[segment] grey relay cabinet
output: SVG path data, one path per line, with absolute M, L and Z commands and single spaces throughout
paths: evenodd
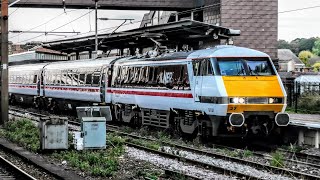
M 44 150 L 66 149 L 68 149 L 68 120 L 67 118 L 55 117 L 45 117 L 47 118 L 42 118 L 41 117 L 39 127 L 40 125 L 40 141 L 41 149 Z
M 83 148 L 86 149 L 104 149 L 106 146 L 106 118 L 104 117 L 82 117 L 81 130 L 83 137 Z

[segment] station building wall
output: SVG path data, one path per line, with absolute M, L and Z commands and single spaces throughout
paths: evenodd
M 211 0 L 205 0 L 204 5 L 206 6 L 214 4 L 220 4 L 220 7 L 213 6 L 210 8 L 204 10 L 204 22 L 215 24 L 218 22 L 220 26 L 241 30 L 241 36 L 237 37 L 234 37 L 234 45 L 241 46 L 256 49 L 264 52 L 270 55 L 272 59 L 277 59 L 278 20 L 278 0 Z M 220 13 L 220 16 L 216 15 Z

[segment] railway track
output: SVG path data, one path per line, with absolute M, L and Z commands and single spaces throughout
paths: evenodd
M 221 159 L 233 162 L 251 166 L 256 168 L 260 170 L 266 170 L 275 174 L 284 174 L 290 177 L 298 177 L 304 179 L 320 179 L 320 176 L 317 176 L 300 172 L 291 170 L 290 169 L 282 168 L 275 167 L 264 164 L 262 164 L 255 162 L 234 157 L 223 155 L 216 153 L 204 150 L 202 150 L 182 145 L 169 142 L 162 142 L 164 141 L 160 142 L 164 145 L 167 145 L 179 149 L 196 153 L 200 155 L 204 155 L 209 157 Z M 137 139 L 141 139 L 149 141 L 157 141 L 159 140 L 139 136 L 126 133 L 118 131 L 119 130 L 109 129 L 111 128 L 107 129 L 112 132 L 118 133 L 129 137 Z M 236 176 L 241 175 L 234 172 L 232 173 L 233 172 L 228 172 L 228 174 L 233 174 L 235 173 Z M 243 177 L 248 178 L 254 178 L 252 177 L 245 177 L 243 174 Z M 132 142 L 127 145 L 132 146 Z M 176 157 L 174 158 L 178 158 L 180 157 Z
M 17 179 L 17 180 L 21 179 L 28 180 L 35 180 L 37 179 L 33 177 L 18 167 L 8 160 L 1 156 L 0 157 L 0 179 L 3 180 L 13 180 Z
M 307 164 L 310 164 L 317 165 L 319 166 L 316 166 L 320 168 L 320 156 L 314 155 L 298 152 L 294 152 L 282 149 L 277 149 L 280 151 L 286 154 L 293 159 L 298 159 L 299 162 L 303 162 Z
M 259 163 L 234 157 L 224 155 L 194 148 L 170 142 L 163 142 L 162 140 L 161 144 L 176 148 L 177 149 L 183 150 L 195 153 L 200 155 L 204 155 L 209 157 L 221 159 L 241 164 L 250 166 L 256 168 L 260 170 L 266 170 L 269 172 L 276 174 L 284 174 L 288 176 L 288 177 L 292 177 L 304 179 L 320 179 L 320 176 L 304 173 L 284 168 L 280 168 L 271 166 L 264 164 Z M 231 174 L 238 177 L 242 178 L 251 179 L 258 179 L 260 178 L 250 176 L 246 174 L 239 172 L 224 169 L 220 167 L 214 166 L 211 164 L 206 164 L 202 162 L 184 158 L 183 157 L 164 152 L 152 149 L 136 144 L 129 142 L 125 142 L 128 146 L 140 149 L 169 158 L 173 159 L 177 159 L 202 167 L 209 168 L 212 170 L 220 172 L 224 174 Z M 148 141 L 159 141 L 156 139 L 148 138 L 119 131 L 119 126 L 108 125 L 108 131 L 117 133 L 121 135 L 136 139 L 142 139 Z M 287 159 L 285 160 L 293 163 L 302 164 L 315 167 L 320 169 L 320 164 L 314 164 L 309 161 L 300 161 Z M 257 156 L 263 157 L 267 159 L 271 158 L 259 152 L 252 152 Z M 80 125 L 80 123 L 76 121 L 69 121 L 69 124 L 76 127 Z M 31 112 L 30 114 L 40 117 L 46 116 L 41 114 Z M 299 155 L 311 158 L 311 156 L 301 155 L 303 153 L 299 154 Z M 229 149 L 232 147 L 223 147 Z M 314 159 L 319 158 L 318 156 Z

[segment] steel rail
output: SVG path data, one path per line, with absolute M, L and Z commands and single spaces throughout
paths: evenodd
M 309 161 L 313 162 L 311 163 L 313 164 L 317 164 L 319 168 L 320 166 L 320 156 L 314 155 L 298 152 L 294 152 L 282 149 L 277 149 L 280 151 L 284 153 L 290 154 L 291 157 L 297 157 L 295 158 L 300 159 L 299 162 L 303 162 L 307 164 L 309 164 L 308 160 Z M 305 161 L 302 161 L 303 160 Z
M 1 156 L 0 157 L 0 162 L 1 166 L 5 166 L 5 168 L 11 169 L 9 170 L 14 172 L 13 178 L 14 177 L 16 177 L 28 180 L 36 180 L 36 178 L 35 178 L 24 171 L 8 160 Z
M 286 158 L 284 161 L 292 163 L 301 164 L 317 168 L 319 168 L 320 170 L 320 156 L 313 155 L 309 155 L 302 153 L 294 153 L 292 152 L 279 149 L 277 150 L 279 150 L 286 153 L 296 154 L 295 155 L 298 159 L 299 158 L 308 156 L 305 161 L 290 159 L 291 158 Z M 212 143 L 213 147 L 224 149 L 227 149 L 233 151 L 242 150 L 244 149 L 240 149 L 228 146 L 217 144 L 213 144 Z M 273 158 L 269 155 L 267 155 L 260 152 L 254 151 L 250 151 L 254 154 L 253 155 L 264 158 L 265 159 L 270 160 Z M 314 161 L 314 158 L 316 163 L 306 162 L 309 161 Z M 294 155 L 292 156 L 293 158 L 294 156 Z M 319 160 L 317 160 L 318 158 Z
M 161 141 L 161 143 L 181 149 L 188 151 L 189 151 L 203 155 L 208 155 L 206 156 L 227 160 L 239 163 L 244 164 L 255 167 L 261 170 L 266 170 L 279 174 L 285 174 L 291 176 L 299 177 L 305 179 L 320 179 L 320 176 L 317 176 L 310 174 L 300 172 L 291 170 L 289 169 L 276 167 L 251 161 L 238 158 L 219 154 L 217 153 L 207 151 L 193 148 L 173 143 L 169 142 Z M 141 139 L 149 141 L 158 141 L 158 140 L 131 134 L 119 131 L 118 126 L 110 125 L 109 124 L 106 126 L 110 127 L 106 131 L 118 133 L 129 137 Z M 310 166 L 319 167 L 320 165 L 306 162 L 287 159 L 285 160 L 301 164 L 309 165 Z M 47 115 L 44 115 L 32 112 L 24 111 L 22 112 L 30 114 L 37 116 L 41 116 L 43 117 Z M 68 120 L 69 124 L 78 126 L 82 123 L 75 121 L 69 121 Z M 254 152 L 253 153 L 258 156 L 262 156 L 266 159 L 266 156 L 260 153 Z M 231 149 L 235 149 L 235 148 L 219 145 L 215 145 Z M 308 155 L 302 155 L 304 153 L 298 153 L 298 155 L 308 157 Z M 268 160 L 271 157 L 267 157 Z M 312 156 L 309 155 L 311 158 Z
M 303 179 L 320 179 L 320 176 L 317 176 L 310 174 L 300 172 L 291 170 L 289 169 L 276 167 L 264 164 L 261 164 L 256 162 L 238 158 L 237 157 L 233 157 L 212 152 L 198 149 L 194 148 L 169 142 L 161 141 L 160 140 L 161 143 L 180 149 L 193 152 L 201 155 L 205 155 L 209 157 L 217 158 L 226 160 L 251 166 L 261 170 L 267 170 L 273 173 L 280 174 L 284 174 L 290 176 L 299 177 Z M 119 130 L 113 130 L 109 128 L 108 130 L 116 133 L 120 133 L 121 134 L 129 137 L 141 139 L 149 141 L 157 141 L 159 140 L 139 136 L 126 133 L 118 131 Z
M 219 172 L 222 174 L 226 174 L 236 176 L 241 178 L 250 179 L 259 179 L 259 178 L 243 173 L 227 169 L 211 164 L 206 163 L 194 160 L 176 155 L 152 149 L 149 148 L 144 146 L 138 145 L 134 143 L 129 142 L 125 142 L 126 145 L 132 147 L 145 151 L 155 154 L 157 154 L 164 157 L 180 161 L 180 162 L 184 162 L 201 167 L 207 169 L 213 170 L 215 172 Z

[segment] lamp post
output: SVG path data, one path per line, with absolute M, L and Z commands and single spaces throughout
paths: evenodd
M 98 19 L 98 0 L 94 0 L 95 2 L 95 50 L 98 56 L 98 21 L 97 23 Z

